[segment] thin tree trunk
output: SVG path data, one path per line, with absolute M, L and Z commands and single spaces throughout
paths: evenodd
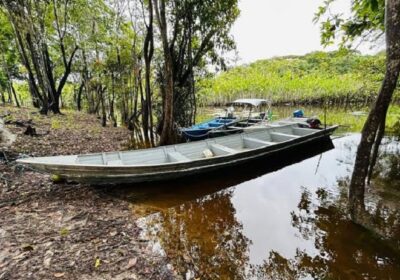
M 43 93 L 38 95 L 42 97 L 41 100 L 41 106 L 40 113 L 43 114 L 47 114 L 48 112 L 49 107 L 48 96 L 47 97 L 48 91 L 48 87 L 46 87 L 44 79 L 41 71 L 44 67 L 40 62 L 39 56 L 31 35 L 30 33 L 27 33 L 25 38 L 28 46 L 28 48 L 33 66 L 39 86 L 42 92 Z
M 371 162 L 368 169 L 367 180 L 367 184 L 370 184 L 371 178 L 372 178 L 373 170 L 376 164 L 377 159 L 379 154 L 379 147 L 384 136 L 385 132 L 386 118 L 384 118 L 381 122 L 378 128 L 378 130 L 375 141 L 374 142 L 371 155 Z
M 115 79 L 113 71 L 111 74 L 112 84 L 112 93 L 110 98 L 109 99 L 109 107 L 110 117 L 113 123 L 113 126 L 116 127 L 117 127 L 117 122 L 115 116 L 114 108 L 115 94 Z
M 10 83 L 11 92 L 12 92 L 16 106 L 19 107 L 20 107 L 20 105 L 15 89 L 13 85 L 13 82 L 12 81 L 8 82 Z
M 83 80 L 78 90 L 78 92 L 76 98 L 77 110 L 80 111 L 81 111 L 82 107 L 82 92 L 85 84 Z
M 149 131 L 148 122 L 149 124 L 148 116 L 148 112 L 147 101 L 144 97 L 143 87 L 142 85 L 142 81 L 140 73 L 142 71 L 139 71 L 138 82 L 139 90 L 141 101 L 142 122 L 142 126 L 144 138 L 146 146 L 148 146 L 149 142 Z
M 364 199 L 366 179 L 371 162 L 371 151 L 374 143 L 380 145 L 380 137 L 376 137 L 379 126 L 383 123 L 395 89 L 397 84 L 400 70 L 400 0 L 387 0 L 385 9 L 386 43 L 387 50 L 386 67 L 385 77 L 377 98 L 373 106 L 362 131 L 361 141 L 358 147 L 355 163 L 350 185 L 349 196 L 349 204 L 351 216 L 355 222 L 358 222 L 360 217 L 364 211 Z M 384 131 L 382 127 L 381 131 Z
M 104 98 L 105 89 L 102 89 L 102 85 L 98 86 L 98 91 L 100 98 L 102 114 L 102 126 L 105 127 L 107 122 L 107 119 L 105 105 L 105 96 Z
M 3 104 L 6 104 L 5 95 L 4 97 L 4 92 L 0 92 L 1 99 Z
M 8 99 L 8 101 L 6 101 L 10 104 L 13 104 L 12 99 L 12 94 L 9 84 L 7 87 Z
M 153 16 L 153 8 L 152 1 L 149 1 L 148 6 L 149 20 L 146 32 L 146 35 L 144 45 L 145 74 L 145 85 L 147 112 L 148 124 L 147 133 L 150 133 L 150 138 L 151 146 L 155 146 L 153 129 L 154 123 L 153 125 L 152 106 L 151 81 L 151 62 L 153 57 L 154 51 Z
M 162 129 L 160 139 L 160 145 L 164 145 L 171 144 L 176 142 L 174 129 L 173 106 L 174 83 L 173 76 L 173 63 L 168 41 L 168 32 L 165 13 L 165 0 L 158 0 L 154 0 L 154 5 L 156 13 L 161 35 L 163 48 L 164 58 L 165 78 L 163 87 L 165 92 L 163 106 L 163 118 Z M 160 1 L 160 8 L 158 2 Z

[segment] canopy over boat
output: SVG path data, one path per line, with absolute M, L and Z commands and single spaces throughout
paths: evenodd
M 230 105 L 239 105 L 237 106 L 244 105 L 249 105 L 254 107 L 258 107 L 262 105 L 270 105 L 271 102 L 269 100 L 263 99 L 238 99 L 230 103 Z
M 240 127 L 247 127 L 261 122 L 268 116 L 267 112 L 261 112 L 265 104 L 268 108 L 268 112 L 270 112 L 270 102 L 265 99 L 238 99 L 228 104 L 232 107 L 226 108 L 226 113 L 225 117 L 218 117 L 214 119 L 189 127 L 180 129 L 183 137 L 188 141 L 194 141 L 206 139 L 210 137 L 217 137 L 223 135 L 228 135 L 232 133 L 237 133 L 243 131 L 240 129 L 228 129 L 228 127 L 233 126 L 237 123 L 244 119 L 245 121 Z M 242 111 L 240 115 L 233 114 L 234 110 L 233 106 L 243 106 L 247 108 L 250 107 L 248 111 Z M 253 111 L 255 108 L 259 108 L 260 112 L 254 117 L 252 117 Z M 249 115 L 245 119 L 243 115 L 245 113 Z

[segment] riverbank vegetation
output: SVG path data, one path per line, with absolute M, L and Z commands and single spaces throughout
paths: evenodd
M 223 104 L 234 99 L 254 97 L 271 99 L 274 103 L 300 103 L 323 104 L 324 102 L 332 104 L 344 104 L 355 103 L 368 104 L 375 98 L 384 74 L 384 67 L 385 55 L 381 53 L 376 55 L 364 55 L 351 51 L 344 50 L 333 52 L 316 52 L 301 56 L 288 56 L 256 61 L 247 65 L 235 67 L 217 76 L 202 80 L 199 84 L 199 98 L 202 104 Z

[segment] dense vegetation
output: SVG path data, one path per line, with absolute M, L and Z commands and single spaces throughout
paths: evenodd
M 252 97 L 269 98 L 278 103 L 293 102 L 305 103 L 328 102 L 338 103 L 357 102 L 366 103 L 376 96 L 378 90 L 384 74 L 384 53 L 372 56 L 361 55 L 355 52 L 343 51 L 337 52 L 316 52 L 301 56 L 293 56 L 279 57 L 266 60 L 260 60 L 250 64 L 233 68 L 215 77 L 201 81 L 199 92 L 203 104 L 220 103 L 243 97 Z
M 34 0 L 18 1 L 0 0 L 0 101 L 4 103 L 26 103 L 27 91 L 31 103 L 43 114 L 61 114 L 61 104 L 101 116 L 104 127 L 108 122 L 116 126 L 118 114 L 124 125 L 136 132 L 138 138 L 154 146 L 156 134 L 160 136 L 160 144 L 174 142 L 174 131 L 177 125 L 185 126 L 193 123 L 196 104 L 194 81 L 204 72 L 205 66 L 211 64 L 224 66 L 220 53 L 234 49 L 234 43 L 228 31 L 239 14 L 236 0 L 228 0 L 223 2 L 190 0 L 60 0 L 38 1 Z

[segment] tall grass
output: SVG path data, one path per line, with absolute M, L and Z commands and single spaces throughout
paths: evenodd
M 198 97 L 201 105 L 221 104 L 239 98 L 268 98 L 277 103 L 293 102 L 304 103 L 319 103 L 326 102 L 335 103 L 360 102 L 368 103 L 377 93 L 384 74 L 384 53 L 372 56 L 361 55 L 354 52 L 339 51 L 337 52 L 316 52 L 302 56 L 280 57 L 266 60 L 262 60 L 246 65 L 233 68 L 214 77 L 198 81 Z

